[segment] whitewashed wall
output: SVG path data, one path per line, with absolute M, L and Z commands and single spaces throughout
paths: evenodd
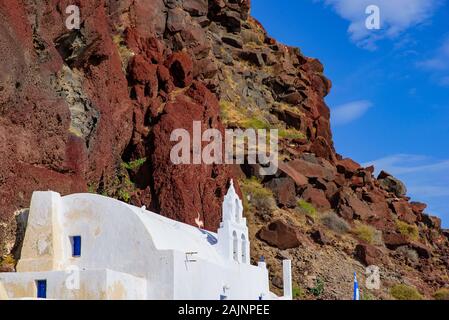
M 230 287 L 227 291 L 228 299 L 237 300 L 248 299 L 257 300 L 262 293 L 267 297 L 269 293 L 268 280 L 268 273 L 267 269 L 247 264 L 241 264 L 231 261 L 229 265 L 219 265 L 199 259 L 195 262 L 186 262 L 186 256 L 175 252 L 175 281 L 175 299 L 182 299 L 193 300 L 197 299 L 210 300 L 218 300 L 223 291 L 223 286 Z M 195 259 L 195 255 L 190 258 Z
M 6 291 L 2 283 L 0 281 L 0 300 L 4 300 L 8 299 L 8 296 Z
M 135 277 L 130 275 L 109 270 L 86 270 L 79 272 L 79 284 L 75 286 L 72 285 L 76 282 L 68 281 L 68 274 L 63 271 L 37 272 L 13 273 L 4 273 L 0 275 L 0 281 L 4 282 L 5 291 L 10 299 L 29 298 L 36 298 L 37 294 L 36 280 L 47 279 L 47 299 L 109 299 L 113 300 L 136 299 L 145 299 L 147 287 L 145 279 Z

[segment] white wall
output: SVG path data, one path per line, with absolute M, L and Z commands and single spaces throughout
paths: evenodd
M 8 299 L 8 296 L 6 291 L 2 283 L 0 281 L 0 300 L 4 300 Z
M 223 291 L 223 286 L 228 286 L 229 290 L 227 291 L 228 299 L 233 300 L 257 300 L 261 293 L 268 295 L 269 291 L 268 282 L 268 272 L 266 268 L 260 268 L 256 266 L 231 262 L 229 266 L 218 265 L 210 262 L 199 259 L 195 262 L 186 262 L 186 256 L 175 252 L 175 282 L 175 299 L 198 300 L 213 300 L 219 299 L 220 295 Z M 192 255 L 191 259 L 196 259 Z
M 61 209 L 61 198 L 59 194 L 54 192 L 35 192 L 32 197 L 28 221 L 21 253 L 21 258 L 18 263 L 17 268 L 18 271 L 46 271 L 55 269 L 55 262 L 60 259 L 61 251 L 59 245 L 58 237 L 60 232 L 60 225 L 58 220 Z
M 155 250 L 151 238 L 143 224 L 127 205 L 116 200 L 87 195 L 83 197 L 77 196 L 63 197 L 64 211 L 62 215 L 62 225 L 63 261 L 60 266 L 61 270 L 72 264 L 88 269 L 110 269 L 131 274 L 142 277 L 146 275 L 148 266 L 152 264 Z M 81 257 L 72 257 L 72 252 L 70 236 L 81 235 Z
M 88 270 L 79 272 L 79 285 L 73 287 L 73 283 L 66 272 L 61 271 L 39 272 L 9 273 L 2 273 L 0 277 L 4 284 L 6 291 L 10 299 L 27 298 L 36 298 L 37 294 L 36 280 L 47 280 L 47 299 L 85 299 L 89 300 L 104 299 L 118 299 L 122 300 L 129 299 L 146 299 L 146 279 L 134 277 L 127 274 L 120 273 L 109 270 Z
M 137 215 L 131 210 L 129 206 L 119 201 L 101 196 L 88 194 L 67 196 L 60 199 L 61 203 L 59 210 L 48 210 L 45 204 L 49 205 L 47 192 L 33 194 L 32 214 L 26 233 L 21 257 L 18 267 L 18 272 L 37 272 L 49 270 L 47 266 L 34 261 L 41 261 L 42 257 L 37 249 L 41 238 L 40 233 L 45 226 L 46 233 L 51 233 L 46 238 L 53 238 L 59 247 L 57 260 L 52 257 L 53 270 L 59 270 L 64 271 L 75 266 L 82 270 L 109 269 L 148 279 L 158 296 L 169 299 L 173 294 L 171 289 L 173 281 L 172 271 L 161 272 L 161 270 L 172 270 L 172 255 L 170 251 L 159 251 L 155 249 L 151 236 Z M 72 247 L 70 236 L 81 235 L 81 257 L 72 257 Z M 53 242 L 49 241 L 48 245 L 53 249 Z M 50 259 L 45 251 L 45 261 Z M 52 227 L 50 221 L 58 222 Z M 151 292 L 152 297 L 156 298 L 155 293 Z

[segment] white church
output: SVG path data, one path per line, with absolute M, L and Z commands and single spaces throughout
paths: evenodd
M 0 273 L 0 299 L 174 299 L 197 300 L 251 300 L 292 299 L 291 263 L 288 259 L 283 262 L 284 280 L 284 295 L 280 298 L 269 290 L 268 270 L 262 258 L 257 266 L 250 264 L 250 246 L 246 221 L 242 214 L 243 207 L 231 181 L 230 187 L 222 205 L 222 221 L 216 234 L 196 227 L 172 220 L 147 210 L 126 204 L 117 200 L 94 194 L 75 194 L 62 197 L 56 192 L 33 192 L 24 240 L 16 272 Z

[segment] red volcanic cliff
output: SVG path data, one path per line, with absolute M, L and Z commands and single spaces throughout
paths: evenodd
M 305 297 L 316 298 L 315 284 L 323 280 L 327 289 L 320 293 L 320 298 L 349 298 L 343 284 L 350 283 L 353 270 L 364 274 L 364 266 L 374 264 L 381 267 L 383 286 L 380 290 L 366 293 L 378 298 L 391 298 L 388 289 L 400 282 L 415 287 L 426 297 L 431 297 L 435 290 L 448 285 L 449 251 L 448 230 L 442 230 L 439 219 L 426 214 L 424 204 L 410 202 L 403 184 L 386 172 L 374 178 L 374 167 L 366 168 L 335 153 L 330 126 L 330 112 L 324 100 L 332 84 L 323 74 L 323 66 L 318 60 L 306 57 L 298 49 L 286 46 L 269 37 L 263 27 L 249 15 L 250 0 L 198 0 L 48 1 L 44 2 L 0 0 L 0 253 L 3 257 L 20 245 L 20 226 L 16 223 L 15 212 L 28 207 L 32 191 L 50 189 L 65 194 L 77 192 L 97 192 L 140 206 L 144 205 L 166 216 L 192 224 L 199 215 L 206 229 L 215 230 L 220 220 L 220 206 L 230 178 L 238 180 L 245 199 L 246 214 L 250 224 L 253 258 L 264 253 L 274 276 L 271 280 L 275 290 L 282 286 L 278 278 L 281 258 L 292 258 L 295 285 L 305 291 Z M 280 154 L 282 161 L 277 175 L 260 177 L 256 165 L 175 165 L 170 162 L 170 134 L 174 129 L 183 128 L 192 133 L 192 121 L 201 121 L 202 129 L 249 128 L 278 128 L 280 135 Z M 81 29 L 67 30 L 65 9 L 70 4 L 78 5 L 81 13 Z M 14 268 L 4 264 L 3 269 Z

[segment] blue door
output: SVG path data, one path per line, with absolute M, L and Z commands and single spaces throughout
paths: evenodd
M 37 298 L 40 298 L 45 299 L 46 297 L 47 285 L 47 281 L 45 280 L 37 280 Z
M 72 255 L 75 257 L 80 257 L 81 255 L 81 236 L 73 236 L 72 242 L 73 246 L 73 250 Z

